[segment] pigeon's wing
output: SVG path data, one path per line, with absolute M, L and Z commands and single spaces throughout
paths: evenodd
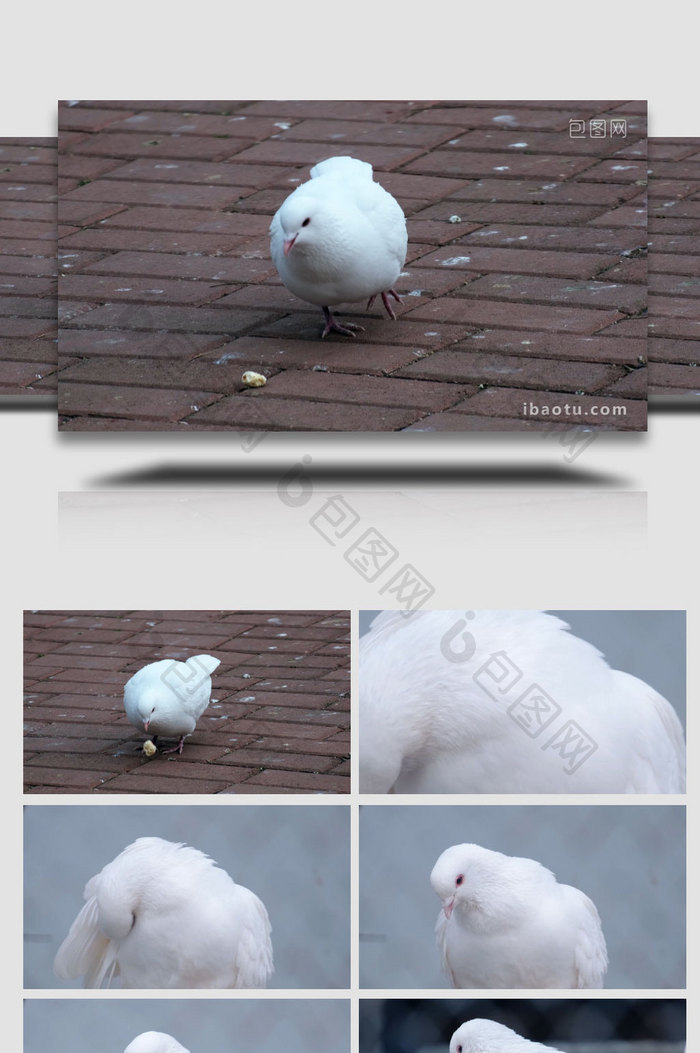
M 387 252 L 394 258 L 400 267 L 404 266 L 407 250 L 407 231 L 404 213 L 395 198 L 377 183 L 373 183 L 372 187 L 374 191 L 370 201 L 368 193 L 367 217 L 380 235 L 386 247 Z
M 441 959 L 442 970 L 449 980 L 453 988 L 459 988 L 459 984 L 454 973 L 451 968 L 447 957 L 446 940 L 446 935 L 448 920 L 445 916 L 444 911 L 440 910 L 435 927 L 436 940 Z
M 191 677 L 191 683 L 186 680 L 184 684 L 185 690 L 181 701 L 183 709 L 193 717 L 195 722 L 208 706 L 211 698 L 212 685 L 210 675 L 220 664 L 220 660 L 210 655 L 204 654 L 190 657 L 184 665 L 185 675 Z
M 629 792 L 647 793 L 651 792 L 676 793 L 684 792 L 686 787 L 686 749 L 682 726 L 672 705 L 660 694 L 639 678 L 618 670 L 612 670 L 612 678 L 619 692 L 620 702 L 624 704 L 629 714 L 629 745 L 634 751 L 636 764 L 630 766 L 628 774 Z
M 604 985 L 604 979 L 608 964 L 607 950 L 599 915 L 594 903 L 578 889 L 571 889 L 571 893 L 578 893 L 579 909 L 581 920 L 578 930 L 574 954 L 575 986 L 579 989 L 601 989 Z
M 258 897 L 248 889 L 238 885 L 242 923 L 234 961 L 235 979 L 233 986 L 237 988 L 264 988 L 273 973 L 273 956 L 271 940 L 271 927 L 266 909 Z
M 108 987 L 114 976 L 118 974 L 118 966 L 115 947 L 112 941 L 101 932 L 98 923 L 98 907 L 96 895 L 91 895 L 75 919 L 54 960 L 54 971 L 57 977 L 65 980 L 83 977 L 83 987 L 88 988 L 100 988 L 104 985 Z

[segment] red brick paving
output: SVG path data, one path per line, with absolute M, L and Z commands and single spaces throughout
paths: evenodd
M 649 394 L 683 396 L 700 399 L 700 139 L 653 138 L 649 142 L 650 193 L 649 208 Z
M 646 313 L 646 106 L 628 102 L 180 102 L 100 102 L 60 106 L 61 243 L 60 427 L 67 430 L 417 430 L 479 430 L 492 403 L 505 427 L 551 428 L 551 421 L 523 420 L 522 403 L 532 395 L 540 406 L 621 407 L 626 416 L 586 417 L 585 424 L 638 430 L 646 427 L 644 324 L 629 328 Z M 400 201 L 409 221 L 409 257 L 398 288 L 405 294 L 397 322 L 353 304 L 348 314 L 361 319 L 366 331 L 356 339 L 320 338 L 321 314 L 283 288 L 269 259 L 268 223 L 278 206 L 317 160 L 346 152 L 372 162 L 379 180 Z M 619 116 L 628 119 L 627 137 L 570 138 L 569 120 Z M 245 390 L 239 378 L 247 368 L 267 374 L 266 387 Z
M 350 672 L 349 613 L 342 611 L 48 611 L 25 613 L 24 646 L 25 712 L 25 793 L 350 793 Z M 195 653 L 211 653 L 222 661 L 212 677 L 212 700 L 180 755 L 145 757 L 141 749 L 146 738 L 127 721 L 123 706 L 123 686 L 135 670 L 166 656 L 183 660 Z
M 57 183 L 57 151 L 55 138 L 0 138 L 0 395 L 55 395 L 57 362 L 57 320 L 56 221 Z

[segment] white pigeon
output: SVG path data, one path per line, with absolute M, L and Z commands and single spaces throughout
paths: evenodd
M 188 1053 L 190 1052 L 171 1036 L 161 1032 L 150 1031 L 139 1034 L 126 1048 L 124 1053 Z
M 394 287 L 405 263 L 407 247 L 406 223 L 402 209 L 392 195 L 373 179 L 373 170 L 370 164 L 348 156 L 327 158 L 310 170 L 311 179 L 297 187 L 276 212 L 270 227 L 272 259 L 285 286 L 298 297 L 322 308 L 326 322 L 322 338 L 333 332 L 353 336 L 364 327 L 350 323 L 340 324 L 331 313 L 330 306 L 367 299 L 367 308 L 379 294 L 389 316 L 396 319 L 388 297 L 402 302 Z
M 197 721 L 209 704 L 212 687 L 210 675 L 220 664 L 220 660 L 209 655 L 204 654 L 190 657 L 186 662 L 169 659 L 160 660 L 143 667 L 128 680 L 124 688 L 124 705 L 128 719 L 136 727 L 150 733 L 154 744 L 160 735 L 170 737 L 180 736 L 177 746 L 162 751 L 166 753 L 177 752 L 182 753 L 185 737 L 193 732 Z
M 685 746 L 681 724 L 672 706 L 649 685 L 627 673 L 611 669 L 596 647 L 572 635 L 563 621 L 541 611 L 469 611 L 383 611 L 360 641 L 359 764 L 362 793 L 682 793 L 685 789 Z
M 269 918 L 262 902 L 248 889 L 237 884 L 205 854 L 194 848 L 153 837 L 140 837 L 88 881 L 83 895 L 86 901 L 56 955 L 53 968 L 60 979 L 83 978 L 85 988 L 109 987 L 113 978 L 120 977 L 122 988 L 264 988 L 273 971 Z
M 436 936 L 444 970 L 454 988 L 543 988 L 562 989 L 601 988 L 607 967 L 607 952 L 599 916 L 594 903 L 577 888 L 559 883 L 550 871 L 534 860 L 508 856 L 471 843 L 451 846 L 441 854 L 432 871 L 429 881 L 444 904 L 436 922 Z
M 461 1025 L 453 1035 L 450 1042 L 449 1053 L 561 1053 L 553 1047 L 530 1041 L 524 1038 L 511 1029 L 495 1021 L 481 1018 L 475 1018 Z

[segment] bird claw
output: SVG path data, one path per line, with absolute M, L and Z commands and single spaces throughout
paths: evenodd
M 392 296 L 397 302 L 401 303 L 403 302 L 399 294 L 392 288 L 380 294 L 387 313 L 392 320 L 396 320 L 396 315 L 388 300 L 388 296 Z M 378 294 L 374 294 L 368 301 L 367 306 L 367 310 L 371 307 L 375 299 Z
M 323 340 L 330 332 L 335 332 L 355 338 L 355 332 L 364 332 L 364 327 L 357 324 L 348 322 L 343 325 L 338 322 L 328 308 L 324 306 L 323 311 L 327 322 L 321 336 Z
M 161 749 L 162 754 L 164 755 L 176 752 L 181 755 L 183 750 L 184 744 L 184 736 L 182 736 L 179 741 L 178 745 L 165 749 Z

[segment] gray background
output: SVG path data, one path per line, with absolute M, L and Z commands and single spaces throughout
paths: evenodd
M 137 1000 L 104 998 L 97 1000 L 27 1000 L 24 1009 L 24 1053 L 100 1053 L 121 1053 L 136 1036 L 145 1031 L 161 1031 L 171 1035 L 192 1053 L 281 1053 L 350 1053 L 350 1015 L 348 1002 L 334 999 L 300 1000 L 237 999 L 215 1000 Z
M 576 886 L 593 900 L 600 914 L 610 961 L 605 983 L 606 988 L 683 988 L 685 984 L 685 808 L 678 806 L 361 806 L 360 810 L 360 986 L 368 988 L 449 988 L 442 971 L 433 929 L 441 906 L 428 878 L 440 853 L 453 844 L 469 842 L 511 855 L 533 858 L 553 871 L 559 882 Z
M 159 836 L 171 841 L 185 842 L 211 856 L 236 882 L 249 888 L 264 901 L 271 920 L 275 970 L 269 988 L 345 988 L 349 986 L 350 870 L 349 808 L 345 806 L 123 806 L 35 806 L 25 809 L 25 988 L 81 987 L 81 981 L 58 981 L 53 973 L 53 957 L 83 903 L 82 895 L 86 881 L 139 836 Z
M 653 687 L 671 703 L 685 727 L 686 689 L 686 611 L 669 610 L 550 610 L 546 612 L 560 618 L 569 625 L 573 634 L 589 642 L 601 651 L 611 667 L 637 676 Z M 359 613 L 360 636 L 366 633 L 372 620 L 380 611 L 368 610 Z

